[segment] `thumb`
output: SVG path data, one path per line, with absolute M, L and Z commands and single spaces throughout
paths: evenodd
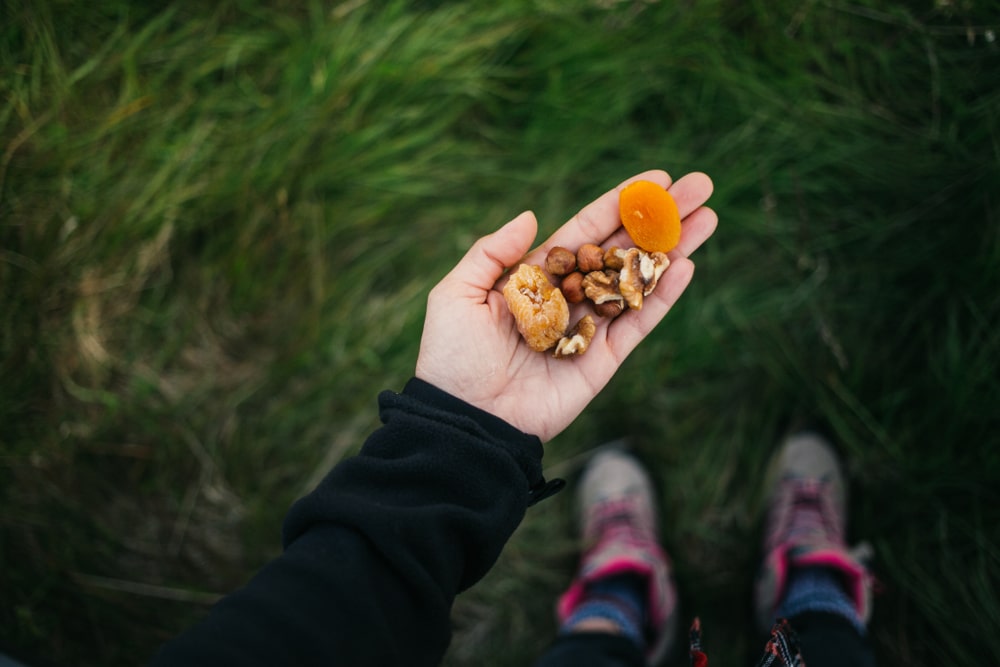
M 537 221 L 532 211 L 525 211 L 495 232 L 479 239 L 470 249 L 446 279 L 451 282 L 481 290 L 490 290 L 506 269 L 510 267 L 526 254 L 531 247 L 537 234 Z

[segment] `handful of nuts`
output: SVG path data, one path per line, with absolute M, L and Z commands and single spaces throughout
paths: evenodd
M 664 252 L 647 252 L 639 248 L 624 249 L 612 247 L 606 251 L 594 244 L 585 244 L 575 253 L 564 247 L 553 247 L 546 256 L 544 273 L 539 266 L 523 264 L 511 276 L 503 291 L 508 307 L 513 315 L 521 335 L 532 349 L 543 352 L 555 346 L 554 357 L 561 358 L 583 354 L 587 349 L 597 329 L 591 316 L 587 315 L 569 329 L 569 305 L 590 301 L 596 316 L 615 318 L 627 308 L 641 310 L 644 296 L 651 294 L 670 261 Z M 558 285 L 552 285 L 545 272 L 554 277 Z

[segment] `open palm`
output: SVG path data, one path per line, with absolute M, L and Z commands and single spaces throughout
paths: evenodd
M 538 229 L 533 213 L 524 212 L 496 232 L 477 241 L 456 267 L 430 292 L 415 376 L 503 419 L 523 431 L 548 442 L 569 425 L 608 382 L 631 351 L 657 325 L 688 286 L 695 266 L 687 257 L 715 232 L 717 215 L 704 205 L 714 186 L 705 174 L 693 173 L 673 182 L 664 171 L 651 171 L 634 176 L 588 205 L 530 253 Z M 586 354 L 562 360 L 530 349 L 522 339 L 501 293 L 505 271 L 522 263 L 543 265 L 547 252 L 556 245 L 574 250 L 586 243 L 625 247 L 634 245 L 620 224 L 618 202 L 621 187 L 640 179 L 653 181 L 668 189 L 677 202 L 682 219 L 682 234 L 679 246 L 670 253 L 671 264 L 639 311 L 627 310 L 616 319 L 596 318 L 597 330 Z M 591 310 L 587 303 L 571 306 L 571 324 Z

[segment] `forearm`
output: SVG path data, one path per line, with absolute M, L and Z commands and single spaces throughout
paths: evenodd
M 437 664 L 450 639 L 449 614 L 454 596 L 484 575 L 523 516 L 531 487 L 542 483 L 540 441 L 425 384 L 412 380 L 403 394 L 383 394 L 379 399 L 384 425 L 369 438 L 359 455 L 338 465 L 316 489 L 292 508 L 285 523 L 285 553 L 263 569 L 246 587 L 220 602 L 203 622 L 165 647 L 155 664 Z

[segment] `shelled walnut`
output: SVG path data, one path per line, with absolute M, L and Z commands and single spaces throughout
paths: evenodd
M 554 356 L 558 358 L 563 358 L 575 355 L 583 354 L 588 348 L 596 332 L 596 326 L 591 315 L 585 315 L 556 345 Z
M 604 267 L 606 268 L 618 270 L 620 271 L 623 267 L 625 258 L 628 253 L 628 250 L 613 246 L 604 253 Z
M 620 291 L 619 282 L 619 272 L 610 270 L 588 272 L 582 283 L 586 297 L 598 305 L 610 302 L 623 302 L 624 298 Z
M 648 253 L 632 247 L 625 255 L 619 278 L 619 289 L 630 309 L 641 310 L 643 303 L 643 297 L 648 295 L 652 292 L 663 273 L 669 265 L 669 260 L 665 254 L 660 252 Z

